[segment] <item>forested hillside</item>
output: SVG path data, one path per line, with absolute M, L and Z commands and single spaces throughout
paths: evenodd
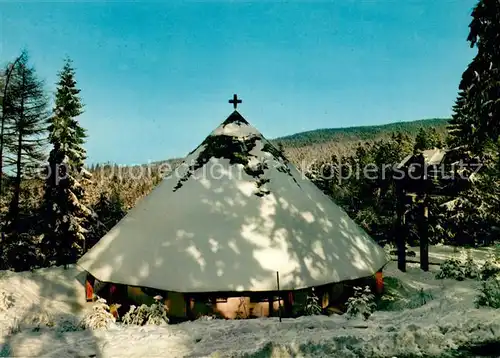
M 381 125 L 349 127 L 341 128 L 326 128 L 303 132 L 281 137 L 274 140 L 279 142 L 288 147 L 295 147 L 319 144 L 332 141 L 339 142 L 360 141 L 377 139 L 393 132 L 399 132 L 406 133 L 410 135 L 416 135 L 421 128 L 435 127 L 440 134 L 445 134 L 447 125 L 449 119 L 442 118 L 426 119 L 404 122 L 398 122 Z

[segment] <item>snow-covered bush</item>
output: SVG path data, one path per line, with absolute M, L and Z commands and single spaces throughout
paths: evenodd
M 476 300 L 476 304 L 478 307 L 482 306 L 486 306 L 491 307 L 496 309 L 500 307 L 500 275 L 496 275 L 487 278 L 487 279 L 482 281 L 482 285 L 480 291 L 480 293 Z
M 451 258 L 446 260 L 441 264 L 440 269 L 436 276 L 437 279 L 455 279 L 462 282 L 465 278 L 475 279 L 479 278 L 480 274 L 480 270 L 479 266 L 475 261 L 470 250 L 465 251 L 463 249 L 460 253 L 459 257 Z
M 322 308 L 319 302 L 319 298 L 317 296 L 314 291 L 314 288 L 311 288 L 311 292 L 307 295 L 304 307 L 304 314 L 307 315 L 320 315 L 322 312 Z
M 81 328 L 93 330 L 98 329 L 108 329 L 117 321 L 110 311 L 110 308 L 107 303 L 105 299 L 99 298 L 95 303 L 92 309 L 83 319 L 80 324 Z
M 364 289 L 357 286 L 354 289 L 354 296 L 350 297 L 347 302 L 347 312 L 348 317 L 352 318 L 361 315 L 366 321 L 375 309 L 376 306 L 375 301 L 375 297 L 367 285 Z
M 489 254 L 483 265 L 480 270 L 479 276 L 483 281 L 500 274 L 500 258 L 497 256 L 493 254 Z
M 149 306 L 144 304 L 138 307 L 132 305 L 127 313 L 123 316 L 122 321 L 123 324 L 132 325 L 159 325 L 168 324 L 169 320 L 167 314 L 167 306 L 161 302 L 162 298 L 161 296 L 154 297 L 155 303 Z
M 465 279 L 463 264 L 458 258 L 451 258 L 444 261 L 440 266 L 440 271 L 436 275 L 436 279 L 446 279 L 446 278 L 459 280 L 460 281 Z
M 0 312 L 5 311 L 6 311 L 14 306 L 14 299 L 13 295 L 4 291 L 0 291 Z

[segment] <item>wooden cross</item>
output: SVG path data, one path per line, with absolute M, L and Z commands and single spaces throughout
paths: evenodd
M 242 101 L 241 99 L 238 99 L 237 94 L 234 94 L 233 97 L 233 99 L 230 99 L 229 102 L 231 104 L 233 104 L 234 109 L 236 109 L 238 104 L 243 102 Z

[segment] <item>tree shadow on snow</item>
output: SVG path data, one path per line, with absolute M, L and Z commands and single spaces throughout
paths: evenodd
M 18 356 L 29 357 L 96 357 L 100 356 L 98 341 L 91 330 L 83 330 L 78 327 L 86 305 L 84 294 L 84 273 L 71 266 L 66 270 L 61 267 L 53 267 L 30 272 L 20 272 L 17 282 L 8 286 L 14 297 L 14 306 L 10 309 L 18 309 L 19 305 L 28 307 L 21 311 L 21 315 L 16 318 L 6 336 L 0 338 L 0 357 L 14 357 Z

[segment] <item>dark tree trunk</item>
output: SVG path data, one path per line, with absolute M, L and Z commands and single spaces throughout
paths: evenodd
M 429 226 L 428 217 L 428 210 L 427 199 L 425 196 L 421 204 L 421 216 L 419 221 L 420 241 L 420 266 L 422 270 L 427 271 L 429 270 L 429 252 L 428 229 L 428 224 Z

